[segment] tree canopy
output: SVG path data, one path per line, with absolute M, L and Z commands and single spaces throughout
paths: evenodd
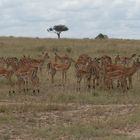
M 55 25 L 55 26 L 48 28 L 47 31 L 50 32 L 56 33 L 58 37 L 58 40 L 60 38 L 60 34 L 65 31 L 68 31 L 69 30 L 67 26 L 63 25 Z

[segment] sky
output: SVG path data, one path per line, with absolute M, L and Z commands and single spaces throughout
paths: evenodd
M 62 37 L 69 38 L 92 38 L 96 37 L 100 32 L 107 35 L 111 38 L 117 38 L 140 39 L 140 0 L 0 0 L 0 36 L 21 36 L 28 37 L 57 38 L 56 34 L 47 32 L 47 28 L 57 25 L 61 24 L 66 25 L 70 30 L 62 33 Z

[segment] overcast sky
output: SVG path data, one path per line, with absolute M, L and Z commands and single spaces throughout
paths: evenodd
M 62 33 L 62 37 L 77 38 L 87 38 L 85 37 L 94 38 L 97 34 L 101 33 L 106 34 L 110 37 L 119 38 L 131 38 L 136 39 L 140 38 L 140 0 L 0 0 L 0 36 L 9 36 L 11 35 L 16 36 L 39 37 L 56 37 L 56 35 L 48 32 L 47 33 L 46 29 L 54 25 L 60 24 L 64 24 L 69 27 L 69 31 Z

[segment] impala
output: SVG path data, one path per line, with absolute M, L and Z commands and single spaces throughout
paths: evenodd
M 133 54 L 129 57 L 120 57 L 118 54 L 115 58 L 115 64 L 119 64 L 117 63 L 124 65 L 125 66 L 129 66 L 129 65 L 133 60 L 134 57 L 136 57 L 136 54 Z
M 55 62 L 59 62 L 57 61 L 60 60 L 60 62 L 65 63 L 65 60 L 66 62 L 69 58 L 69 56 L 65 54 L 64 56 L 59 56 L 56 52 L 55 55 Z
M 12 89 L 13 83 L 11 79 L 12 75 L 14 74 L 13 70 L 9 70 L 5 68 L 0 68 L 0 77 L 3 77 L 7 79 L 10 84 L 10 85 Z M 10 88 L 9 93 L 11 93 L 11 89 Z M 15 92 L 13 89 L 13 94 Z
M 11 65 L 19 63 L 18 62 L 18 58 L 16 57 L 8 57 L 8 59 L 7 57 L 5 61 L 6 63 L 8 69 Z
M 38 78 L 37 73 L 38 67 L 33 66 L 29 65 L 24 65 L 26 66 L 19 67 L 15 72 L 16 77 L 17 75 L 17 84 L 19 88 L 20 91 L 21 87 L 23 87 L 24 92 L 28 91 L 29 89 L 29 83 L 31 83 L 33 89 L 37 88 L 37 89 L 39 93 L 39 76 Z M 32 91 L 35 92 L 35 90 Z
M 140 67 L 140 62 L 138 61 L 136 62 L 134 62 L 132 66 L 128 68 L 125 67 L 120 65 L 109 65 L 106 67 L 106 71 L 107 73 L 109 72 L 122 71 L 120 72 L 124 73 L 125 76 L 128 80 L 129 84 L 128 88 L 132 88 L 133 87 L 132 84 L 132 77 L 137 71 Z
M 127 87 L 127 79 L 126 81 L 127 76 L 125 72 L 121 70 L 114 70 L 116 71 L 111 71 L 106 73 L 105 78 L 105 83 L 107 87 L 107 88 L 111 89 L 109 88 L 113 88 L 112 82 L 115 80 L 119 81 L 121 85 L 121 87 L 124 93 L 125 91 L 126 93 Z
M 51 76 L 51 82 L 54 83 L 54 77 L 57 71 L 58 73 L 58 71 L 62 72 L 62 83 L 64 84 L 65 81 L 66 83 L 67 76 L 67 72 L 71 65 L 71 64 L 74 60 L 72 58 L 69 58 L 65 59 L 65 61 L 61 62 L 59 62 L 59 63 L 55 61 L 50 61 L 48 64 L 48 68 L 50 72 Z
M 91 82 L 92 82 L 92 86 L 94 90 L 95 88 L 96 87 L 94 86 L 99 85 L 99 81 L 100 73 L 99 75 L 100 69 L 99 64 L 97 60 L 95 59 L 97 58 L 93 59 L 94 60 L 90 61 L 87 67 L 87 74 L 88 88 L 92 87 L 91 86 Z M 97 85 L 96 83 L 97 81 Z
M 42 68 L 47 58 L 48 60 L 49 56 L 48 53 L 45 53 L 43 57 L 41 58 L 43 59 L 34 59 L 30 57 L 25 57 L 25 55 L 22 59 L 21 58 L 19 63 L 22 65 L 34 65 L 38 67 L 40 71 L 41 72 L 42 72 Z
M 81 88 L 80 84 L 81 86 L 81 82 L 83 78 L 84 80 L 84 84 L 86 80 L 88 83 L 88 87 L 90 88 L 91 75 L 90 72 L 91 67 L 90 66 L 92 58 L 85 54 L 83 54 L 79 56 L 75 64 L 76 71 L 77 83 L 77 89 L 79 92 Z
M 6 61 L 4 57 L 0 57 L 0 67 L 5 67 L 6 65 Z

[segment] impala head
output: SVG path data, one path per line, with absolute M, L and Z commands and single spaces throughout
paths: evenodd
M 95 61 L 99 64 L 101 63 L 101 58 L 99 58 L 95 57 L 94 60 Z
M 139 64 L 140 61 L 138 57 L 136 60 L 136 62 L 138 62 Z
M 65 59 L 62 61 L 64 64 L 71 64 L 72 62 L 75 63 L 76 61 L 72 58 L 69 57 Z
M 48 59 L 49 58 L 50 58 L 47 52 L 46 52 L 44 56 L 44 58 Z
M 64 56 L 59 56 L 56 52 L 54 53 L 56 57 L 63 59 L 68 59 L 70 57 L 66 54 L 62 55 Z
M 133 67 L 140 68 L 140 61 L 138 57 L 134 62 L 133 60 Z
M 118 53 L 115 57 L 115 59 L 120 59 L 120 55 Z

